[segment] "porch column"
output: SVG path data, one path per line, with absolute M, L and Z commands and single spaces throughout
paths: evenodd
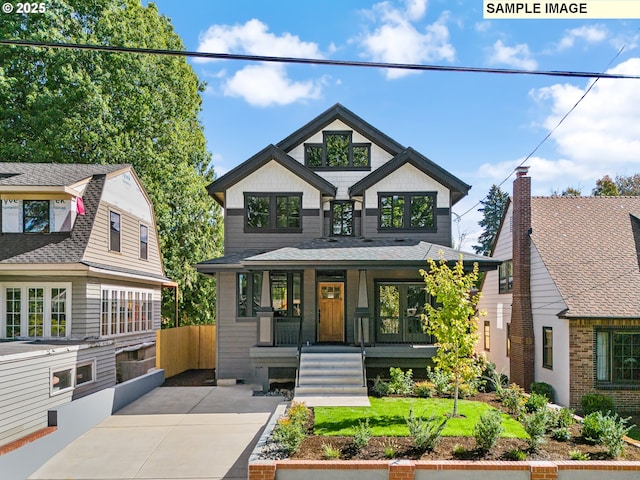
M 274 342 L 273 310 L 271 302 L 270 273 L 269 271 L 262 271 L 262 277 L 261 298 L 260 305 L 256 312 L 258 325 L 257 334 L 257 346 L 273 346 Z
M 358 293 L 358 302 L 355 314 L 355 323 L 354 328 L 355 336 L 354 340 L 356 345 L 360 345 L 360 341 L 361 337 L 360 332 L 361 318 L 363 327 L 364 341 L 367 345 L 371 343 L 370 336 L 370 320 L 371 316 L 368 303 L 368 290 L 366 270 L 359 270 Z

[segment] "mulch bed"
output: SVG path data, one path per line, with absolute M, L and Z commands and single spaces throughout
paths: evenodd
M 495 448 L 486 453 L 476 450 L 475 437 L 442 437 L 437 447 L 432 451 L 423 452 L 415 449 L 412 444 L 412 439 L 408 437 L 373 437 L 367 446 L 359 452 L 352 447 L 352 438 L 339 436 L 320 436 L 311 434 L 305 438 L 298 452 L 290 458 L 297 459 L 323 460 L 323 445 L 329 445 L 341 451 L 340 459 L 351 460 L 386 460 L 385 449 L 392 446 L 396 453 L 394 458 L 419 460 L 514 460 L 508 452 L 517 449 L 527 453 L 527 460 L 568 460 L 570 451 L 576 450 L 588 454 L 591 460 L 609 460 L 603 446 L 589 444 L 580 437 L 580 425 L 574 424 L 571 429 L 572 439 L 564 443 L 546 436 L 546 441 L 537 452 L 530 452 L 524 439 L 500 438 Z M 627 460 L 640 461 L 640 448 L 627 444 L 624 455 L 617 460 Z M 473 400 L 483 401 L 503 411 L 501 404 L 493 394 L 478 394 Z M 457 454 L 453 453 L 456 448 Z

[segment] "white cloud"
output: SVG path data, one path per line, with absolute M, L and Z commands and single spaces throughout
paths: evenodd
M 512 47 L 504 44 L 501 40 L 497 40 L 493 46 L 493 50 L 490 55 L 489 62 L 494 65 L 499 64 L 505 65 L 514 68 L 529 70 L 533 70 L 537 68 L 537 63 L 532 57 L 531 53 L 527 44 L 518 44 Z
M 228 79 L 224 87 L 224 95 L 244 98 L 250 105 L 258 107 L 265 107 L 273 105 L 286 105 L 302 100 L 319 98 L 325 81 L 324 79 L 299 82 L 291 80 L 287 75 L 285 68 L 281 65 L 275 64 L 262 64 L 249 66 L 235 73 L 233 77 Z
M 389 2 L 382 2 L 374 5 L 372 10 L 366 12 L 367 17 L 377 25 L 374 31 L 365 34 L 358 38 L 358 43 L 363 51 L 363 55 L 379 62 L 415 64 L 444 60 L 453 61 L 455 57 L 455 50 L 449 41 L 449 32 L 446 22 L 449 14 L 444 14 L 436 21 L 421 28 L 415 24 L 425 16 L 427 3 L 425 0 L 405 0 L 405 9 L 396 8 Z M 392 79 L 408 75 L 412 71 L 396 69 L 386 71 L 387 78 Z
M 218 89 L 208 88 L 208 91 L 220 91 L 227 96 L 242 98 L 252 106 L 264 107 L 274 105 L 284 105 L 309 99 L 315 99 L 320 97 L 325 78 L 308 79 L 301 81 L 291 79 L 284 64 L 270 63 L 250 65 L 232 73 L 222 70 L 223 75 L 216 76 L 222 82 Z M 268 26 L 256 18 L 241 25 L 213 25 L 200 36 L 198 51 L 218 53 L 229 53 L 266 56 L 308 58 L 324 58 L 317 43 L 303 41 L 297 36 L 286 32 L 280 35 L 269 32 Z M 200 62 L 213 61 L 209 59 L 199 59 Z M 335 45 L 330 45 L 330 50 L 335 49 Z
M 576 40 L 581 40 L 587 43 L 592 44 L 598 43 L 604 41 L 607 37 L 608 33 L 606 28 L 601 25 L 596 25 L 592 26 L 584 26 L 568 30 L 558 44 L 558 50 L 562 50 L 570 48 L 574 46 Z

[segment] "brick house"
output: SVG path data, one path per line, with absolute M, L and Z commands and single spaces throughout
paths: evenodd
M 395 366 L 423 371 L 435 350 L 433 339 L 423 331 L 419 312 L 427 300 L 419 268 L 426 268 L 426 258 L 438 259 L 439 252 L 454 263 L 462 253 L 451 248 L 451 207 L 468 193 L 469 186 L 415 150 L 398 143 L 338 103 L 278 143 L 270 145 L 208 186 L 209 193 L 224 209 L 224 256 L 199 263 L 197 270 L 217 277 L 217 378 L 255 383 L 268 388 L 271 381 L 299 378 L 296 396 L 304 391 L 326 394 L 367 391 L 362 378 Z M 465 263 L 479 262 L 482 269 L 496 268 L 499 261 L 465 252 Z M 338 378 L 328 376 L 329 372 L 339 373 Z M 366 355 L 360 344 L 366 344 Z
M 498 270 L 487 272 L 483 282 L 479 308 L 487 310 L 487 316 L 480 320 L 481 337 L 478 348 L 515 382 L 527 389 L 534 380 L 553 385 L 557 403 L 579 409 L 581 397 L 590 392 L 609 394 L 620 410 L 635 411 L 640 407 L 640 205 L 640 197 L 531 197 L 531 180 L 525 167 L 518 171 L 510 200 L 494 245 L 492 256 L 505 260 Z

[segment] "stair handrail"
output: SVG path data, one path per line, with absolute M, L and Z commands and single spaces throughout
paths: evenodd
M 297 346 L 297 365 L 296 378 L 296 382 L 295 386 L 299 388 L 300 371 L 301 357 L 301 353 L 303 341 L 302 337 L 303 327 L 303 318 L 304 317 L 300 316 L 299 321 L 298 337 Z
M 360 343 L 361 351 L 362 367 L 363 383 L 363 387 L 367 387 L 366 378 L 366 365 L 365 367 L 366 354 L 364 336 L 364 317 L 358 317 L 360 324 Z

